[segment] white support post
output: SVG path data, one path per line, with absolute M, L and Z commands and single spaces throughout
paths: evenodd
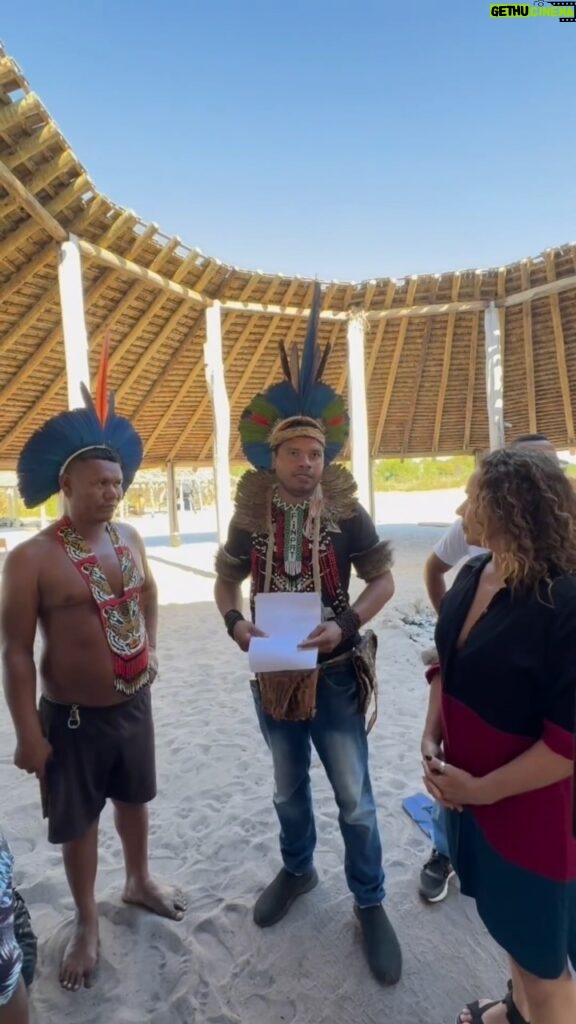
M 349 318 L 347 329 L 348 371 L 348 402 L 350 417 L 350 439 L 352 472 L 357 484 L 359 500 L 369 513 L 374 517 L 374 503 L 372 470 L 369 447 L 366 388 L 365 373 L 364 320 L 361 314 Z
M 169 526 L 169 534 L 171 546 L 176 547 L 181 544 L 177 504 L 177 496 L 175 470 L 173 462 L 168 462 L 166 467 L 167 479 L 167 495 Z
M 87 334 L 85 324 L 81 256 L 77 238 L 73 236 L 60 244 L 58 275 L 64 342 L 69 408 L 84 407 L 79 384 L 84 383 L 89 389 L 90 383 Z
M 500 316 L 505 316 L 505 310 L 499 311 L 493 302 L 486 308 L 484 318 L 485 340 L 486 390 L 489 433 L 489 443 L 491 451 L 503 447 L 504 443 L 504 400 Z
M 206 311 L 206 341 L 204 347 L 204 358 L 206 379 L 213 412 L 213 467 L 216 503 L 218 540 L 221 544 L 225 542 L 232 511 L 229 456 L 230 442 L 230 406 L 226 386 L 222 349 L 221 310 L 219 302 L 214 302 Z

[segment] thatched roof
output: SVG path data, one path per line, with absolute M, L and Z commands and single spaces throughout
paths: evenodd
M 66 386 L 57 273 L 58 242 L 70 232 L 80 238 L 84 257 L 85 300 L 92 372 L 96 372 L 103 336 L 111 332 L 112 378 L 119 410 L 132 418 L 145 440 L 146 464 L 154 466 L 169 460 L 188 465 L 210 463 L 212 422 L 204 374 L 205 308 L 214 300 L 221 300 L 227 384 L 235 423 L 252 394 L 279 376 L 278 340 L 302 338 L 312 291 L 312 281 L 236 269 L 190 248 L 101 195 L 14 61 L 0 50 L 0 192 L 0 466 L 12 467 L 24 440 L 44 419 L 66 407 Z M 346 334 L 348 314 L 361 309 L 366 315 L 366 368 L 370 441 L 373 457 L 470 452 L 488 445 L 484 368 L 484 307 L 493 300 L 506 307 L 504 342 L 505 417 L 511 434 L 542 430 L 561 447 L 573 446 L 576 390 L 576 246 L 568 245 L 499 269 L 326 285 L 320 341 L 331 339 L 334 348 L 326 378 L 339 389 L 346 389 Z M 234 433 L 230 456 L 239 459 L 239 447 Z

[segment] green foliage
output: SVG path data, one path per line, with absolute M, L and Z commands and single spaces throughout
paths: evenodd
M 446 459 L 387 459 L 377 461 L 374 465 L 374 491 L 404 491 L 446 489 L 464 486 L 474 469 L 474 457 L 459 456 Z

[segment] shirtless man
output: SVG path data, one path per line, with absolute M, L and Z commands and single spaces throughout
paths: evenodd
M 98 851 L 98 820 L 107 798 L 113 800 L 116 827 L 122 843 L 126 875 L 123 899 L 178 921 L 186 908 L 182 894 L 154 883 L 148 872 L 148 803 L 156 794 L 153 726 L 149 688 L 158 670 L 156 657 L 157 595 L 140 536 L 130 526 L 110 523 L 117 506 L 141 459 L 139 436 L 132 432 L 132 448 L 113 450 L 106 437 L 121 437 L 121 433 L 101 428 L 94 412 L 94 445 L 86 445 L 86 433 L 74 435 L 74 422 L 65 421 L 72 436 L 52 479 L 42 480 L 49 473 L 41 450 L 61 443 L 48 424 L 32 438 L 19 460 L 19 488 L 28 505 L 60 486 L 66 500 L 67 516 L 14 549 L 6 558 L 2 592 L 4 689 L 16 732 L 15 765 L 40 779 L 44 817 L 48 818 L 49 841 L 62 845 L 66 874 L 77 912 L 75 926 L 61 964 L 60 981 L 64 988 L 75 991 L 90 984 L 98 956 L 98 921 L 95 893 Z M 34 635 L 39 623 L 43 641 L 40 674 L 42 695 L 37 709 Z M 78 410 L 62 415 L 74 418 Z

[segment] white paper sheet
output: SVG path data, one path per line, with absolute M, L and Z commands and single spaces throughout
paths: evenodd
M 311 593 L 271 593 L 257 595 L 255 601 L 256 625 L 268 635 L 264 638 L 252 637 L 249 649 L 249 664 L 251 671 L 256 672 L 291 670 L 311 670 L 317 665 L 317 649 L 299 650 L 298 646 L 322 621 L 321 599 L 319 594 Z

